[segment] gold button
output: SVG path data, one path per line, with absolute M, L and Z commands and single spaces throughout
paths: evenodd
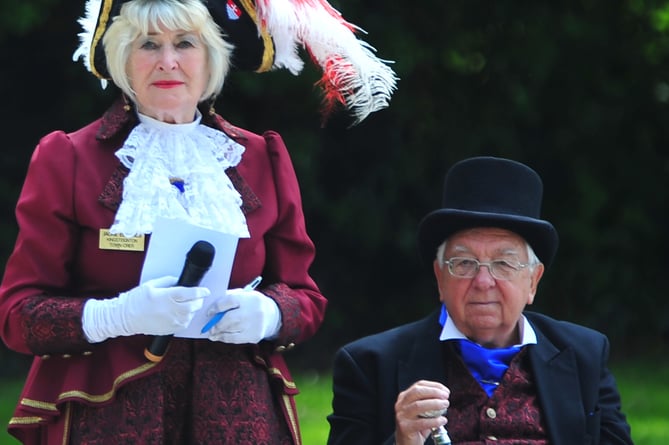
M 89 356 L 92 355 L 92 351 L 84 351 L 82 354 L 85 356 Z
M 487 436 L 487 440 L 493 441 L 497 441 L 498 440 L 496 436 Z
M 51 355 L 45 354 L 40 357 L 44 360 L 46 360 L 50 358 L 50 356 Z
M 69 354 L 64 354 L 63 353 L 62 358 L 67 359 L 71 357 L 71 355 Z
M 275 351 L 278 352 L 284 352 L 286 350 L 286 346 L 281 345 L 281 346 L 276 347 Z
M 293 349 L 295 346 L 295 344 L 291 342 L 291 343 L 288 344 L 286 348 L 288 350 Z
M 486 415 L 491 419 L 495 419 L 496 417 L 496 413 L 495 409 L 491 408 L 487 408 L 486 411 Z

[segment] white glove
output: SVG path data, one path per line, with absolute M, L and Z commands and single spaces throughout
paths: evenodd
M 255 290 L 246 290 L 239 288 L 226 291 L 226 296 L 216 301 L 208 311 L 207 315 L 211 317 L 220 312 L 227 311 L 221 320 L 208 331 L 208 338 L 213 341 L 218 341 L 235 344 L 256 344 L 265 339 L 271 339 L 277 335 L 281 326 L 281 315 L 278 306 L 274 300 Z
M 176 277 L 166 276 L 148 281 L 126 292 L 121 293 L 118 297 L 103 300 L 89 299 L 84 306 L 82 320 L 83 331 L 91 343 L 101 342 L 108 338 L 138 334 L 157 335 L 169 335 L 189 325 L 196 311 L 202 308 L 204 298 L 210 294 L 209 288 L 201 287 L 189 287 L 175 286 L 178 280 Z

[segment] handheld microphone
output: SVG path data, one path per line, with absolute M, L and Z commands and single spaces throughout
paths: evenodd
M 198 286 L 205 274 L 211 266 L 215 253 L 215 249 L 213 245 L 206 241 L 200 240 L 195 243 L 187 254 L 183 269 L 176 285 L 176 286 L 191 287 Z M 153 362 L 160 362 L 164 355 L 171 339 L 174 335 L 162 335 L 154 337 L 150 346 L 145 349 L 144 354 L 147 359 Z

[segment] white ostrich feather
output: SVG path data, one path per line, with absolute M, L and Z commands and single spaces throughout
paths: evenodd
M 390 62 L 375 57 L 375 48 L 355 36 L 354 31 L 364 32 L 362 29 L 344 20 L 340 13 L 323 0 L 257 0 L 258 17 L 275 41 L 275 55 L 274 68 L 286 68 L 296 75 L 302 70 L 303 63 L 298 54 L 299 47 L 304 47 L 325 73 L 320 85 L 325 89 L 326 102 L 332 101 L 332 96 L 339 96 L 354 117 L 354 125 L 362 121 L 371 113 L 387 107 L 398 80 L 393 70 L 386 64 Z
M 82 32 L 78 33 L 80 44 L 73 54 L 72 58 L 75 62 L 82 58 L 85 66 L 89 72 L 93 73 L 91 57 L 91 48 L 95 33 L 101 7 L 102 0 L 87 0 L 85 7 L 85 15 L 77 20 L 82 28 Z M 104 79 L 101 79 L 102 88 L 106 88 L 108 81 Z

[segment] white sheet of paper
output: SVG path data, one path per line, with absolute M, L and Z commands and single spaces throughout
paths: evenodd
M 200 338 L 206 338 L 206 334 L 199 333 L 209 319 L 206 314 L 209 307 L 215 299 L 223 295 L 228 288 L 232 266 L 238 242 L 238 237 L 195 226 L 184 221 L 164 218 L 158 218 L 155 223 L 151 236 L 140 279 L 141 283 L 156 278 L 167 275 L 179 277 L 184 266 L 187 254 L 195 242 L 202 240 L 209 242 L 215 247 L 215 253 L 211 268 L 204 276 L 200 285 L 211 289 L 211 295 L 205 299 L 202 309 L 196 313 L 189 326 L 183 330 L 175 333 L 175 337 Z

